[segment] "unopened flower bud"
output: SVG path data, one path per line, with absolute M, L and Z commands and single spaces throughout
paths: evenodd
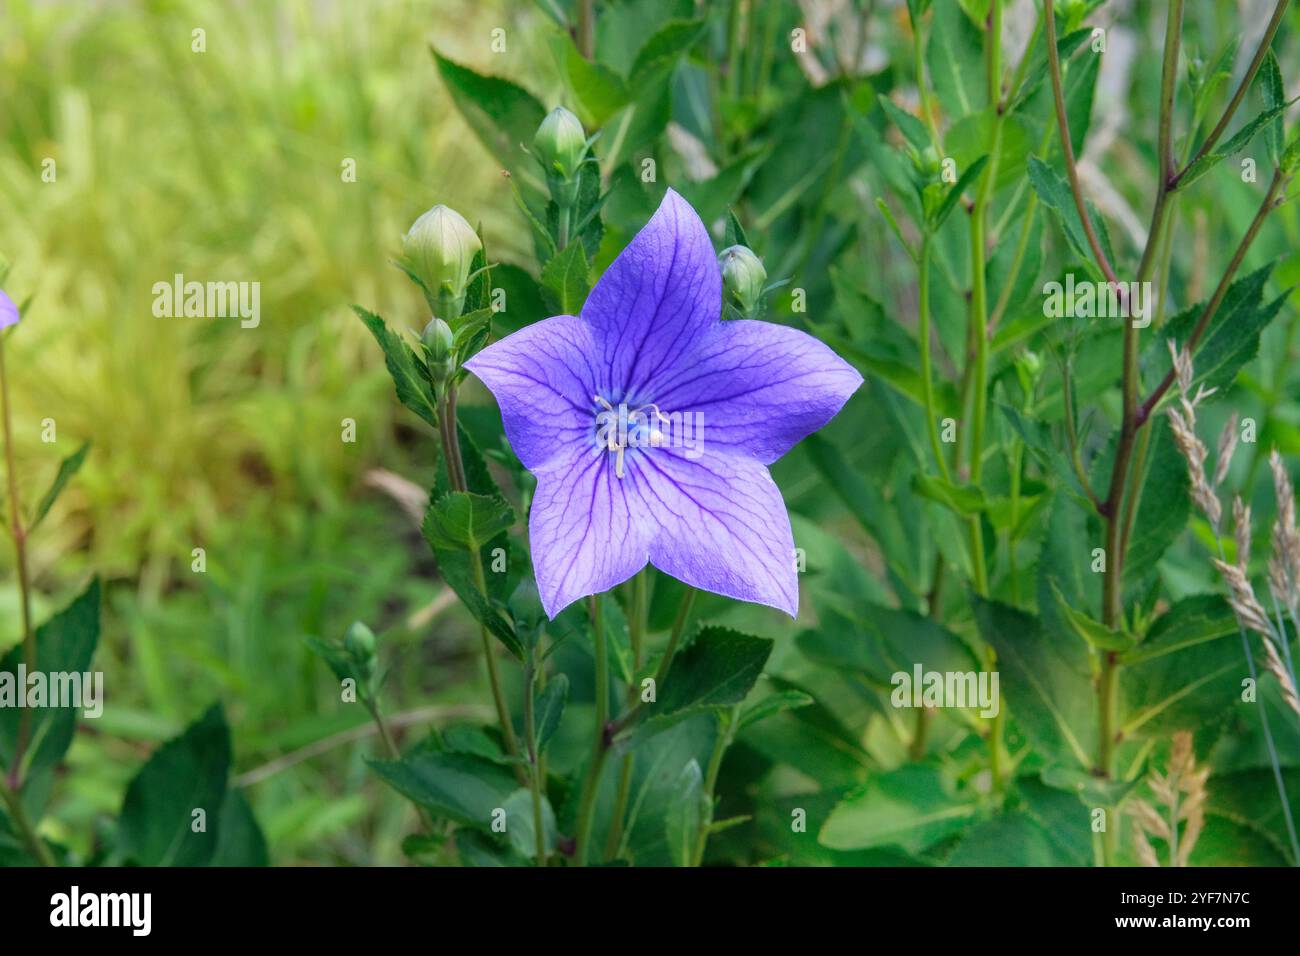
M 765 267 L 753 251 L 742 245 L 734 245 L 722 251 L 718 257 L 723 279 L 724 293 L 742 314 L 749 316 L 753 314 L 760 301 L 767 279 Z
M 346 633 L 343 644 L 345 649 L 361 673 L 368 677 L 373 670 L 376 641 L 374 633 L 364 623 L 357 621 L 352 624 Z
M 564 107 L 557 107 L 544 118 L 534 137 L 533 146 L 538 158 L 549 177 L 557 176 L 565 182 L 574 179 L 587 153 L 586 133 L 578 117 Z
M 453 372 L 455 363 L 453 354 L 454 336 L 451 328 L 444 320 L 434 316 L 426 326 L 421 336 L 427 355 L 430 374 L 435 383 L 439 385 L 444 384 Z
M 403 240 L 403 259 L 405 267 L 424 284 L 432 309 L 450 317 L 460 316 L 469 276 L 475 256 L 482 250 L 481 241 L 469 223 L 457 212 L 443 205 L 437 205 L 420 216 L 411 227 Z

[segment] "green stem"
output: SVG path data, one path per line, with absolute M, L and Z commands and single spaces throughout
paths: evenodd
M 654 675 L 654 685 L 656 697 L 668 673 L 682 635 L 685 629 L 694 600 L 696 592 L 694 588 L 688 586 L 680 602 L 667 645 Z M 616 735 L 640 718 L 648 709 L 644 702 L 638 702 L 634 707 L 611 724 L 611 737 Z
M 997 105 L 988 161 L 970 213 L 969 236 L 971 263 L 971 291 L 968 324 L 968 340 L 974 351 L 971 387 L 972 424 L 969 451 L 969 482 L 978 487 L 982 476 L 989 346 L 986 276 L 986 216 L 995 186 L 1000 156 L 1005 110 L 1001 97 L 1001 32 L 1002 0 L 992 0 L 986 37 L 986 76 L 988 102 Z M 971 515 L 969 524 L 974 592 L 985 598 L 989 592 L 981 516 Z M 1002 712 L 1000 708 L 990 727 L 990 765 L 994 792 L 999 794 L 1003 790 L 1002 731 Z M 990 647 L 988 654 L 990 667 L 996 667 L 996 656 Z
M 951 479 L 940 439 L 933 391 L 931 341 L 931 322 L 929 284 L 931 235 L 927 232 L 921 242 L 919 257 L 918 330 L 921 368 L 923 401 L 929 440 L 940 474 L 946 482 Z
M 24 663 L 28 673 L 35 673 L 38 667 L 37 649 L 31 615 L 30 594 L 31 589 L 26 544 L 26 530 L 22 522 L 11 419 L 11 408 L 5 360 L 5 342 L 7 335 L 0 332 L 0 420 L 2 418 L 11 531 L 14 542 L 20 603 Z M 32 708 L 23 708 L 20 713 L 19 724 L 12 765 L 9 769 L 9 785 L 16 794 L 21 790 L 21 770 L 23 757 L 30 738 L 32 715 Z
M 491 691 L 506 752 L 510 757 L 515 758 L 514 772 L 521 785 L 526 786 L 528 782 L 526 773 L 517 761 L 519 748 L 500 678 L 492 639 L 486 626 L 480 622 L 479 628 Z M 449 483 L 455 492 L 468 492 L 463 460 L 459 446 L 456 406 L 456 388 L 449 385 L 440 404 L 439 415 L 439 426 L 446 462 Z M 480 552 L 472 547 L 468 552 L 472 578 L 477 591 L 486 597 L 488 592 Z
M 594 4 L 593 0 L 578 0 L 578 15 L 575 40 L 579 53 L 588 60 L 592 59 L 594 52 L 594 39 L 595 25 Z
M 48 847 L 40 837 L 27 814 L 22 802 L 21 792 L 0 781 L 0 797 L 4 802 L 8 810 L 10 819 L 20 835 L 29 854 L 41 866 L 50 867 L 58 865 Z
M 366 699 L 363 704 L 372 718 L 385 749 L 390 759 L 396 761 L 400 760 L 402 755 L 380 710 L 377 701 Z M 435 823 L 426 810 L 420 804 L 415 804 L 416 811 L 422 825 L 426 831 L 432 833 L 435 829 Z
M 629 618 L 629 640 L 633 657 L 633 675 L 639 675 L 642 664 L 648 600 L 647 573 L 644 569 L 633 577 L 632 587 L 631 612 Z M 621 842 L 625 814 L 629 797 L 635 758 L 634 753 L 629 751 L 622 759 L 613 814 L 604 852 L 606 860 L 613 859 Z M 637 687 L 635 681 L 628 687 L 626 706 L 629 711 L 634 707 L 637 697 Z
M 1278 0 L 1273 13 L 1249 66 L 1221 118 L 1201 146 L 1194 158 L 1179 171 L 1174 179 L 1174 186 L 1194 163 L 1210 152 L 1225 131 L 1250 86 L 1264 59 L 1284 16 L 1290 0 Z
M 1225 295 L 1234 277 L 1269 213 L 1282 201 L 1284 190 L 1291 177 L 1276 168 L 1269 189 L 1212 295 L 1203 308 L 1191 333 L 1184 346 L 1190 353 L 1194 351 Z M 1175 376 L 1172 368 L 1147 399 L 1141 404 L 1137 414 L 1139 425 L 1148 419 L 1158 403 L 1174 382 Z
M 538 753 L 535 718 L 536 660 L 529 663 L 525 677 L 525 693 L 523 712 L 525 742 L 530 770 L 529 777 L 536 848 L 537 866 L 544 867 L 548 864 L 543 820 L 541 767 Z
M 739 704 L 725 714 L 719 714 L 717 718 L 717 734 L 703 783 L 705 803 L 707 810 L 693 849 L 691 862 L 693 866 L 699 868 L 702 864 L 713 820 L 714 808 L 714 797 L 721 764 L 725 753 L 732 743 L 739 713 Z
M 928 732 L 930 721 L 930 710 L 924 706 L 916 709 L 915 731 L 909 747 L 909 759 L 914 762 L 922 761 L 926 755 Z
M 1010 459 L 1010 488 L 1009 492 L 1010 506 L 1009 526 L 1005 545 L 1008 563 L 1008 573 L 1011 585 L 1012 604 L 1019 606 L 1021 600 L 1020 585 L 1016 555 L 1016 531 L 1019 519 L 1021 483 L 1024 444 L 1015 438 Z
M 571 214 L 571 207 L 566 203 L 560 203 L 558 207 L 557 230 L 557 250 L 561 250 L 565 249 L 569 240 L 569 234 Z
M 739 99 L 741 74 L 741 56 L 743 45 L 741 37 L 742 19 L 742 0 L 731 0 L 729 13 L 727 39 L 726 90 L 728 98 L 734 101 Z
M 582 787 L 578 813 L 574 865 L 585 866 L 600 779 L 610 746 L 609 707 L 609 673 L 606 640 L 602 620 L 600 597 L 598 593 L 592 596 L 589 603 L 593 634 L 594 660 L 594 682 L 595 712 L 593 745 Z
M 933 146 L 938 153 L 942 153 L 942 142 L 935 118 L 929 102 L 925 77 L 925 68 L 923 40 L 919 21 L 912 19 L 911 26 L 913 37 L 913 53 L 916 69 L 917 90 L 921 115 L 929 132 Z M 913 8 L 909 4 L 908 9 L 910 14 Z

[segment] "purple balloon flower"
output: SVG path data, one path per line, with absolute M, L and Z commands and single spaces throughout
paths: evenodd
M 650 564 L 692 586 L 798 615 L 798 587 L 792 531 L 783 499 L 767 468 L 804 437 L 828 423 L 862 382 L 861 375 L 821 342 L 794 328 L 751 320 L 721 321 L 721 275 L 709 235 L 691 205 L 669 189 L 658 211 L 597 282 L 578 316 L 558 316 L 533 324 L 492 345 L 465 364 L 498 398 L 507 437 L 523 465 L 538 478 L 528 523 L 534 569 L 543 607 L 551 619 L 578 598 L 608 590 Z
M 2 289 L 0 292 L 0 330 L 19 323 L 19 311 L 17 306 Z

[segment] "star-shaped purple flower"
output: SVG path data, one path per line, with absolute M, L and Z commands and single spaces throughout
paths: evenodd
M 798 614 L 798 587 L 792 532 L 785 504 L 766 467 L 833 417 L 863 381 L 859 373 L 818 340 L 790 327 L 750 320 L 721 321 L 721 274 L 707 230 L 689 203 L 669 189 L 658 211 L 597 282 L 578 316 L 558 316 L 533 324 L 484 349 L 466 364 L 498 399 L 507 436 L 521 463 L 538 478 L 528 523 L 534 569 L 543 607 L 551 619 L 576 599 L 613 588 L 648 564 L 694 587 Z

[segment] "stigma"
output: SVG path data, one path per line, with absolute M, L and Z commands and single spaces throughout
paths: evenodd
M 597 394 L 593 399 L 603 408 L 596 413 L 596 431 L 597 443 L 615 457 L 615 474 L 621 480 L 625 475 L 625 454 L 629 447 L 659 447 L 665 443 L 664 433 L 659 426 L 663 423 L 670 423 L 672 419 L 651 402 L 630 410 L 625 402 L 616 407 Z

